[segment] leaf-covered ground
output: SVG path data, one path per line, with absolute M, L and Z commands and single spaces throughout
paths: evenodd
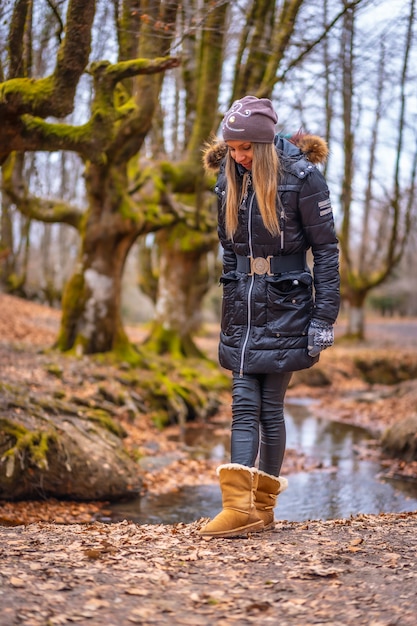
M 275 531 L 238 539 L 203 541 L 196 534 L 201 521 L 186 525 L 166 526 L 140 526 L 126 522 L 111 525 L 95 524 L 61 526 L 49 523 L 0 529 L 0 569 L 1 625 L 54 626 L 78 623 L 91 626 L 160 625 L 222 626 L 258 624 L 305 626 L 321 624 L 363 626 L 415 625 L 417 573 L 415 565 L 417 542 L 417 514 L 396 515 L 360 516 L 352 519 L 323 522 L 293 523 L 279 522 Z
M 215 625 L 275 624 L 297 626 L 314 624 L 383 626 L 415 624 L 417 611 L 416 582 L 417 512 L 393 515 L 364 515 L 344 520 L 296 522 L 278 522 L 274 532 L 253 535 L 246 539 L 202 541 L 197 532 L 204 520 L 185 525 L 165 526 L 138 525 L 126 522 L 108 525 L 92 522 L 102 504 L 48 501 L 18 503 L 0 502 L 0 626 L 45 626 L 83 624 L 111 626 L 165 624 Z M 323 354 L 320 365 L 308 375 L 327 379 L 328 386 L 311 386 L 315 379 L 295 378 L 288 396 L 309 396 L 317 399 L 314 410 L 327 417 L 367 426 L 377 435 L 400 418 L 417 410 L 417 387 L 415 379 L 391 385 L 366 382 L 358 369 L 358 356 L 373 360 L 371 370 L 388 360 L 399 379 L 404 363 L 413 366 L 417 345 L 417 320 L 400 321 L 390 320 L 371 325 L 368 342 L 355 350 L 340 343 Z M 49 354 L 43 350 L 52 345 L 59 321 L 59 311 L 0 294 L 0 380 L 20 382 L 51 394 L 63 381 L 48 373 Z M 128 432 L 127 444 L 146 454 L 167 455 L 172 463 L 145 474 L 145 486 L 152 494 L 189 484 L 216 481 L 214 463 L 192 459 L 171 440 L 175 426 L 162 435 L 151 423 L 142 420 L 139 431 L 126 419 L 123 424 Z M 89 382 L 94 379 L 88 359 L 75 364 L 64 357 L 65 385 L 79 386 L 80 376 L 85 382 L 84 393 L 96 393 Z M 368 454 L 376 456 L 388 473 L 417 478 L 416 465 L 384 458 L 377 446 L 369 448 Z M 286 474 L 311 464 L 295 451 L 287 451 Z M 216 332 L 200 339 L 201 346 L 216 356 Z M 128 329 L 133 340 L 141 339 L 141 329 Z M 230 399 L 226 397 L 222 411 L 230 413 Z

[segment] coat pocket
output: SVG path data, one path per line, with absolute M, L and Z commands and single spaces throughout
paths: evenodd
M 299 336 L 305 334 L 311 316 L 313 305 L 313 280 L 310 272 L 290 272 L 282 275 L 267 278 L 267 315 L 268 333 L 277 336 Z

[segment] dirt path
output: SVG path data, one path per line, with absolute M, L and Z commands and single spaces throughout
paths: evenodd
M 417 606 L 417 572 L 415 565 L 417 542 L 417 513 L 395 515 L 361 516 L 347 520 L 300 523 L 278 522 L 275 532 L 253 535 L 246 539 L 203 541 L 196 534 L 201 521 L 188 525 L 166 526 L 138 526 L 132 523 L 77 525 L 32 524 L 26 527 L 0 528 L 0 625 L 53 626 L 78 623 L 92 626 L 165 625 L 229 625 L 270 624 L 284 626 L 307 626 L 320 624 L 365 626 L 415 625 Z

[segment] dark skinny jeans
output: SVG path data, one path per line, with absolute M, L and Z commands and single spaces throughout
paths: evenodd
M 246 374 L 241 377 L 235 371 L 233 375 L 232 404 L 231 462 L 253 467 L 259 454 L 259 469 L 271 475 L 279 476 L 286 448 L 286 431 L 284 413 L 284 398 L 292 373 L 279 373 L 251 375 Z

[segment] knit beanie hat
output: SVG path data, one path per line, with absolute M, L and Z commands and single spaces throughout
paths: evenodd
M 238 140 L 262 143 L 273 143 L 275 135 L 275 128 L 278 118 L 269 99 L 264 98 L 258 99 L 257 97 L 248 95 L 234 102 L 224 117 L 222 124 L 222 132 L 224 141 L 234 140 Z

